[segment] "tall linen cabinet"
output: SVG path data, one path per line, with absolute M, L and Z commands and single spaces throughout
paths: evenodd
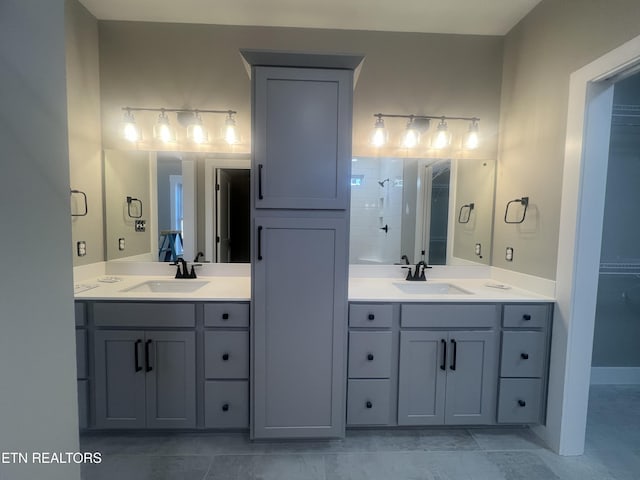
M 344 436 L 345 410 L 349 218 L 353 74 L 362 56 L 287 53 L 243 50 L 242 55 L 251 67 L 252 89 L 252 320 L 252 393 L 251 426 L 252 438 L 329 438 Z

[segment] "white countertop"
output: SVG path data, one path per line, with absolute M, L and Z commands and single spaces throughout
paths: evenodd
M 505 289 L 491 288 L 486 284 L 496 284 L 496 281 L 488 278 L 434 278 L 425 282 L 407 282 L 399 278 L 379 277 L 350 277 L 348 301 L 369 302 L 464 302 L 468 303 L 481 302 L 553 302 L 554 298 L 511 286 Z M 173 301 L 249 301 L 251 297 L 251 281 L 249 276 L 199 276 L 196 281 L 206 281 L 205 285 L 192 292 L 132 292 L 122 291 L 148 281 L 165 281 L 173 279 L 165 275 L 103 275 L 76 283 L 75 296 L 76 300 Z M 470 292 L 450 294 L 439 293 L 427 294 L 404 293 L 397 285 L 402 283 L 410 284 L 419 289 L 421 285 L 450 284 Z M 102 282 L 116 277 L 119 281 L 108 283 Z M 184 279 L 176 282 L 190 282 L 194 280 Z
M 554 298 L 542 295 L 526 290 L 502 284 L 488 278 L 436 278 L 423 282 L 409 282 L 405 280 L 394 278 L 349 278 L 349 293 L 348 298 L 350 302 L 372 301 L 383 302 L 462 302 L 466 303 L 483 302 L 553 302 Z M 405 293 L 396 285 L 407 284 L 419 290 L 420 285 L 449 284 L 469 292 L 470 293 L 431 294 Z M 507 288 L 489 287 L 488 284 L 503 285 Z
M 91 300 L 158 301 L 249 301 L 251 296 L 251 287 L 250 276 L 199 276 L 197 280 L 186 279 L 176 280 L 169 276 L 149 275 L 104 275 L 96 278 L 80 281 L 74 285 L 74 291 L 78 292 L 84 287 L 92 287 L 75 294 L 75 300 Z M 192 292 L 163 292 L 159 293 L 147 292 L 131 292 L 123 291 L 142 283 L 150 281 L 169 281 L 181 282 L 206 281 L 205 285 Z M 119 278 L 119 282 L 107 283 L 100 280 Z

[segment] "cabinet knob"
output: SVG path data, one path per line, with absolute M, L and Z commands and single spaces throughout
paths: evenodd
M 529 357 L 530 356 L 526 353 L 521 353 L 521 358 L 525 360 L 527 360 Z
M 229 410 L 229 405 L 230 404 L 226 403 L 222 405 L 222 411 L 226 411 L 225 412 Z
M 371 401 L 367 401 L 366 404 L 365 403 L 367 409 L 371 409 L 372 407 L 373 406 Z
M 227 313 L 223 313 L 222 315 L 222 319 L 224 320 L 228 320 L 229 318 L 229 314 Z
M 222 360 L 224 361 L 228 361 L 229 359 L 229 355 L 228 353 L 224 353 L 222 356 Z
M 523 320 L 527 321 L 531 320 L 531 315 L 529 314 L 523 314 L 523 317 L 522 315 Z
M 375 315 L 373 314 L 368 314 L 368 320 L 373 321 L 375 319 Z
M 518 400 L 518 404 L 520 407 L 524 407 L 526 406 L 526 402 L 523 400 Z
M 367 360 L 369 361 L 373 361 L 374 359 L 374 355 L 370 353 L 367 356 Z

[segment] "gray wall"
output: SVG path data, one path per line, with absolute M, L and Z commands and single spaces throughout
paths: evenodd
M 354 92 L 354 124 L 353 135 L 354 155 L 369 156 L 407 156 L 407 151 L 393 148 L 378 153 L 368 146 L 368 139 L 374 124 L 373 113 L 473 115 L 481 117 L 481 130 L 484 140 L 483 148 L 473 154 L 479 158 L 495 158 L 497 151 L 497 131 L 499 110 L 503 41 L 501 37 L 282 28 L 119 22 L 99 23 L 103 135 L 105 148 L 132 149 L 120 136 L 123 106 L 184 107 L 235 109 L 243 143 L 233 150 L 237 152 L 250 152 L 250 80 L 237 50 L 249 48 L 361 53 L 367 55 Z M 390 119 L 387 124 L 396 134 L 392 140 L 397 146 L 407 121 Z M 136 117 L 149 133 L 158 115 L 140 113 Z M 213 131 L 221 127 L 225 116 L 209 117 L 202 118 Z M 451 122 L 450 127 L 464 134 L 469 124 Z M 224 152 L 230 150 L 223 145 L 216 144 L 206 150 Z M 186 151 L 191 148 L 184 140 L 175 148 Z M 458 154 L 454 149 L 441 154 L 445 159 Z M 152 150 L 158 148 L 148 141 L 141 146 Z M 424 150 L 411 156 L 434 156 Z
M 0 4 L 0 141 L 2 175 L 0 179 L 0 216 L 2 220 L 2 242 L 6 267 L 0 281 L 0 452 L 73 452 L 78 450 L 78 434 L 72 264 L 70 249 L 71 235 L 67 122 L 66 110 L 64 0 L 3 0 Z M 79 465 L 18 465 L 0 464 L 0 478 L 15 480 L 72 480 L 81 478 Z
M 640 178 L 640 127 L 614 126 L 623 123 L 640 124 L 637 118 L 614 118 L 612 129 L 607 174 L 607 185 L 602 240 L 601 263 L 640 263 L 640 225 L 638 221 L 637 209 L 640 204 L 640 190 L 637 183 Z M 640 367 L 640 350 L 637 343 L 640 338 L 640 280 L 637 275 L 629 274 L 617 275 L 601 274 L 599 278 L 592 365 L 597 366 Z M 640 105 L 640 74 L 617 83 L 614 92 L 614 104 L 627 104 Z
M 74 266 L 97 262 L 104 260 L 103 199 L 101 173 L 101 150 L 100 88 L 98 52 L 98 21 L 76 0 L 65 0 L 67 98 L 69 141 L 70 183 L 72 188 L 86 192 L 88 199 L 88 216 L 72 218 L 72 248 L 74 257 Z M 86 241 L 87 255 L 83 257 L 77 257 L 75 245 L 78 240 Z M 80 195 L 73 195 L 72 206 L 75 213 L 81 213 L 84 208 Z
M 106 259 L 111 260 L 148 253 L 151 251 L 150 234 L 151 224 L 158 219 L 150 217 L 150 189 L 149 154 L 145 152 L 126 152 L 106 150 L 104 154 L 104 172 L 106 235 Z M 135 232 L 135 220 L 128 215 L 128 207 L 126 199 L 129 195 L 142 201 L 142 220 L 146 221 L 146 232 Z M 125 238 L 125 251 L 119 251 L 118 245 L 118 238 Z M 139 215 L 138 205 L 136 201 L 131 207 L 131 215 Z
M 500 124 L 501 139 L 497 181 L 493 253 L 493 265 L 551 279 L 555 279 L 556 269 L 560 206 L 568 99 L 569 77 L 571 73 L 623 43 L 640 34 L 640 3 L 636 0 L 544 0 L 507 35 L 505 43 Z M 531 202 L 526 222 L 520 226 L 504 224 L 503 218 L 506 201 L 528 195 Z M 504 259 L 506 246 L 514 247 L 514 261 L 507 263 Z

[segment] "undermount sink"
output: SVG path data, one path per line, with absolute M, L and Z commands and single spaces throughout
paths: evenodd
M 207 281 L 195 281 L 187 279 L 182 280 L 161 280 L 147 281 L 123 290 L 121 292 L 135 292 L 158 293 L 188 293 L 193 292 L 210 282 Z
M 392 284 L 404 293 L 408 294 L 423 295 L 432 295 L 451 294 L 455 295 L 464 294 L 473 294 L 470 292 L 454 285 L 447 283 L 416 282 L 397 282 Z

